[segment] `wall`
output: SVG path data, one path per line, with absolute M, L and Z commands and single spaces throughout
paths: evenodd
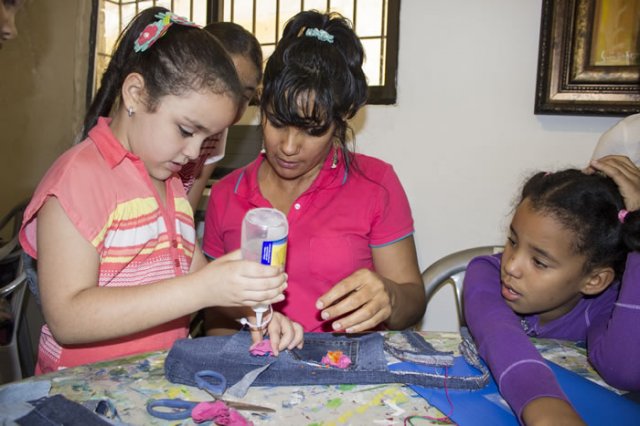
M 384 158 L 394 164 L 409 196 L 415 218 L 418 253 L 422 268 L 451 251 L 478 245 L 502 244 L 514 198 L 523 179 L 535 170 L 585 166 L 600 134 L 619 119 L 610 117 L 537 116 L 533 114 L 541 7 L 541 1 L 485 0 L 410 1 L 402 1 L 400 45 L 399 95 L 397 107 L 370 107 L 363 114 L 364 125 L 358 137 L 361 150 Z M 449 329 L 455 327 L 453 296 L 448 288 L 429 305 L 427 325 L 429 329 Z
M 40 0 L 27 0 L 17 14 L 18 38 L 5 43 L 0 51 L 0 179 L 4 184 L 0 186 L 0 215 L 5 213 L 20 200 L 29 196 L 53 160 L 70 145 L 80 124 L 84 110 L 85 84 L 87 72 L 87 54 L 90 2 L 79 0 L 46 1 Z
M 358 131 L 357 150 L 380 157 L 394 165 L 407 191 L 414 213 L 417 247 L 422 268 L 449 252 L 476 245 L 501 244 L 514 197 L 523 179 L 533 170 L 585 165 L 599 135 L 620 118 L 608 117 L 538 116 L 533 114 L 541 4 L 541 0 L 404 0 L 402 4 L 397 106 L 367 106 L 353 121 Z M 34 24 L 19 44 L 8 43 L 0 53 L 2 110 L 0 116 L 3 132 L 0 174 L 6 184 L 0 191 L 2 206 L 29 192 L 53 159 L 71 140 L 76 125 L 78 104 L 70 98 L 75 86 L 84 94 L 84 85 L 74 83 L 73 76 L 85 56 L 74 56 L 74 34 L 84 34 L 73 26 L 85 25 L 78 19 L 86 2 L 71 0 L 52 2 L 31 0 L 20 19 Z M 430 305 L 427 321 L 429 329 L 452 329 L 456 327 L 451 293 L 443 290 Z M 16 84 L 4 77 L 8 64 L 27 62 L 27 70 L 13 73 Z M 255 111 L 249 111 L 243 123 L 256 122 Z

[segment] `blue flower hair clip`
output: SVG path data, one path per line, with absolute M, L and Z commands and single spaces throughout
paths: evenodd
M 316 38 L 321 41 L 331 43 L 332 45 L 334 38 L 334 36 L 330 34 L 326 31 L 321 29 L 315 28 L 309 28 L 305 31 L 304 35 L 308 37 L 312 37 Z
M 134 48 L 135 52 L 142 52 L 148 49 L 152 45 L 161 37 L 166 33 L 168 29 L 172 24 L 176 24 L 200 28 L 200 26 L 190 21 L 183 17 L 170 12 L 161 12 L 155 15 L 158 20 L 146 26 L 134 43 Z

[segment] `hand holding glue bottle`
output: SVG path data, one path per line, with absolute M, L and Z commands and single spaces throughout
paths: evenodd
M 241 250 L 243 259 L 258 262 L 265 265 L 280 266 L 284 267 L 286 259 L 288 231 L 288 222 L 286 216 L 277 209 L 269 208 L 255 208 L 247 212 L 243 220 L 241 234 Z M 264 322 L 264 313 L 268 310 L 272 310 L 271 305 L 257 305 L 252 308 L 256 314 L 256 324 L 251 324 L 247 322 L 251 327 L 261 329 L 267 325 L 272 315 Z

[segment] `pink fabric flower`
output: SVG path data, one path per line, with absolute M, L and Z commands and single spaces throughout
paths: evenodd
M 326 355 L 322 357 L 321 364 L 326 365 L 333 366 L 338 368 L 345 369 L 351 365 L 352 361 L 348 356 L 344 355 L 342 351 L 328 351 Z
M 265 339 L 260 342 L 252 345 L 249 349 L 251 355 L 256 356 L 270 356 L 273 352 L 271 345 L 270 339 Z
M 216 401 L 214 402 L 202 402 L 198 404 L 192 409 L 191 416 L 194 422 L 199 423 L 207 421 L 213 421 L 216 425 L 233 426 L 253 426 L 253 423 L 245 418 L 236 410 L 227 406 L 223 401 Z
M 136 45 L 142 46 L 146 45 L 150 41 L 156 38 L 156 35 L 159 31 L 159 29 L 155 22 L 146 26 L 145 28 L 141 33 L 136 41 Z
M 165 34 L 171 25 L 175 23 L 181 25 L 199 28 L 197 24 L 189 21 L 185 18 L 174 14 L 170 12 L 162 12 L 155 15 L 158 20 L 146 26 L 134 43 L 134 52 L 141 52 L 146 50 Z

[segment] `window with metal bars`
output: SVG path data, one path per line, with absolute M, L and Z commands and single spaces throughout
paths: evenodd
M 93 0 L 92 38 L 90 50 L 93 54 L 90 66 L 87 90 L 87 104 L 92 97 L 109 60 L 111 52 L 119 34 L 139 11 L 152 6 L 162 6 L 201 25 L 220 20 L 233 21 L 243 26 L 254 34 L 261 43 L 265 59 L 270 55 L 280 37 L 286 21 L 301 10 L 337 11 L 352 21 L 356 32 L 362 41 L 366 56 L 364 67 L 369 84 L 369 104 L 391 104 L 396 102 L 396 86 L 400 0 L 145 0 L 141 1 L 127 0 Z

